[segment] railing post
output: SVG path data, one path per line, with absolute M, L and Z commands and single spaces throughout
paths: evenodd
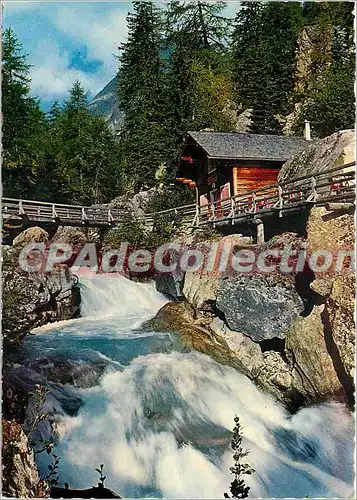
M 196 227 L 198 227 L 200 222 L 199 219 L 200 213 L 200 209 L 199 205 L 196 204 L 196 212 L 194 220 L 194 225 L 195 223 Z
M 231 224 L 234 225 L 235 223 L 235 218 L 234 220 L 235 212 L 235 202 L 234 198 L 231 198 Z
M 108 222 L 110 226 L 111 222 L 113 222 L 114 218 L 113 217 L 110 209 L 108 209 Z
M 282 217 L 282 210 L 284 202 L 283 195 L 283 190 L 281 186 L 279 184 L 278 188 L 279 206 L 279 217 Z
M 312 201 L 316 202 L 318 195 L 316 188 L 316 178 L 313 176 L 311 179 L 312 197 Z
M 213 227 L 215 227 L 215 222 L 214 222 L 216 218 L 215 211 L 215 207 L 214 203 L 215 202 L 211 203 L 212 207 L 212 216 L 211 218 L 213 222 Z
M 23 202 L 21 199 L 19 202 L 19 215 L 25 215 L 26 212 L 25 211 L 23 207 Z
M 253 192 L 252 199 L 252 209 L 253 213 L 256 213 L 256 194 L 257 193 Z
M 85 208 L 83 206 L 82 208 L 82 223 L 83 223 L 87 220 L 87 216 L 85 212 Z
M 56 211 L 55 204 L 52 204 L 52 217 L 55 221 L 56 218 L 58 218 L 57 212 Z

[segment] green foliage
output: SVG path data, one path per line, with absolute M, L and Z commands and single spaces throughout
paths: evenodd
M 165 156 L 166 137 L 163 122 L 163 109 L 164 103 L 163 88 L 163 63 L 160 56 L 161 40 L 160 34 L 161 24 L 161 18 L 158 10 L 151 2 L 143 1 L 134 2 L 134 13 L 128 15 L 127 20 L 129 33 L 127 42 L 121 46 L 120 65 L 120 73 L 118 91 L 120 106 L 125 115 L 123 129 L 121 135 L 121 151 L 123 159 L 123 167 L 128 178 L 136 190 L 150 187 L 156 184 L 155 174 L 159 166 L 164 162 Z
M 121 243 L 127 243 L 134 249 L 142 248 L 143 242 L 145 242 L 147 233 L 145 229 L 144 221 L 130 217 L 126 217 L 125 222 L 119 224 L 115 227 L 107 232 L 103 239 L 103 244 L 104 248 L 118 249 Z
M 222 15 L 226 4 L 222 1 L 214 2 L 205 2 L 198 0 L 185 0 L 183 1 L 173 1 L 168 4 L 167 15 L 167 29 L 170 36 L 170 40 L 176 40 L 178 37 L 186 39 L 192 50 L 209 49 L 220 49 L 224 50 L 228 35 L 229 29 L 229 20 Z
M 229 33 L 228 20 L 222 16 L 224 2 L 175 1 L 167 4 L 166 19 L 165 44 L 170 55 L 165 76 L 165 95 L 166 105 L 165 120 L 167 135 L 170 139 L 170 147 L 168 151 L 166 160 L 173 178 L 182 145 L 188 130 L 196 130 L 209 129 L 219 131 L 231 131 L 235 128 L 232 118 L 227 110 L 231 102 L 231 78 L 229 70 L 229 60 L 225 46 Z
M 311 120 L 313 132 L 319 137 L 324 137 L 338 130 L 355 127 L 355 99 L 354 92 L 355 70 L 355 57 L 353 4 L 346 2 L 322 2 L 316 5 L 310 3 L 305 6 L 305 16 L 313 23 L 313 33 L 319 42 L 311 56 L 310 68 L 298 98 L 304 102 L 296 129 L 300 132 L 304 120 Z
M 121 168 L 119 147 L 103 119 L 90 115 L 87 109 L 87 96 L 80 83 L 76 81 L 69 93 L 69 99 L 61 106 L 56 102 L 47 117 L 40 109 L 38 101 L 30 96 L 30 67 L 20 44 L 10 27 L 3 33 L 3 113 L 4 117 L 3 134 L 4 157 L 3 172 L 4 194 L 11 197 L 28 198 L 83 204 L 90 204 L 108 201 L 118 195 L 122 189 L 124 176 Z
M 175 207 L 187 205 L 195 203 L 195 192 L 191 189 L 186 186 L 173 186 L 170 188 L 166 188 L 162 190 L 157 191 L 151 200 L 148 207 L 147 212 L 157 212 L 170 209 Z
M 33 186 L 37 183 L 39 176 L 39 166 L 45 146 L 43 139 L 46 128 L 45 116 L 41 111 L 37 100 L 30 96 L 30 79 L 29 74 L 30 66 L 27 62 L 27 56 L 23 53 L 21 44 L 10 27 L 4 31 L 2 39 L 2 88 L 3 140 L 3 173 L 4 195 L 12 197 L 20 196 L 25 197 L 29 195 Z
M 282 133 L 282 125 L 276 116 L 285 115 L 292 110 L 293 103 L 292 98 L 294 86 L 295 58 L 298 36 L 302 23 L 302 9 L 299 3 L 270 2 L 265 4 L 258 2 L 242 2 L 242 8 L 238 13 L 235 20 L 235 26 L 232 36 L 232 67 L 236 101 L 245 109 L 252 108 L 252 123 L 250 131 L 254 133 L 264 133 L 269 134 Z
M 234 417 L 235 425 L 233 432 L 233 436 L 231 446 L 234 452 L 233 459 L 235 464 L 229 469 L 234 476 L 234 479 L 231 484 L 230 490 L 233 498 L 248 498 L 250 487 L 245 484 L 243 477 L 245 475 L 250 475 L 255 472 L 250 466 L 249 464 L 242 464 L 241 461 L 249 454 L 249 450 L 242 447 L 242 428 L 239 421 L 239 417 Z M 224 497 L 229 497 L 227 493 Z
M 310 94 L 310 100 L 304 105 L 300 123 L 304 118 L 312 122 L 314 133 L 319 137 L 325 137 L 336 131 L 351 128 L 353 128 L 355 120 L 355 99 L 353 85 L 355 74 L 355 67 L 354 63 L 340 67 L 332 66 L 326 69 L 316 83 Z
M 58 455 L 53 454 L 52 457 L 52 463 L 48 466 L 49 472 L 47 476 L 45 477 L 45 481 L 51 485 L 52 486 L 58 486 L 59 482 L 59 475 L 58 471 L 61 457 L 56 456 Z
M 56 103 L 47 115 L 41 111 L 38 100 L 30 95 L 30 66 L 19 42 L 10 28 L 3 32 L 3 181 L 5 196 L 83 204 L 104 203 L 124 192 L 136 192 L 141 189 L 172 182 L 175 177 L 183 142 L 189 130 L 234 131 L 236 126 L 233 110 L 252 109 L 250 132 L 256 133 L 281 133 L 286 118 L 299 102 L 301 111 L 294 130 L 301 135 L 304 120 L 310 120 L 313 133 L 321 137 L 354 125 L 354 88 L 355 60 L 353 2 L 244 2 L 236 17 L 232 34 L 228 21 L 224 16 L 224 2 L 172 1 L 164 8 L 159 8 L 150 1 L 134 1 L 134 10 L 128 17 L 128 41 L 120 47 L 118 90 L 120 106 L 124 114 L 124 122 L 118 142 L 113 136 L 103 119 L 91 115 L 87 108 L 87 95 L 80 83 L 76 81 L 63 104 Z M 155 221 L 164 226 L 162 239 L 175 224 Z M 160 169 L 165 171 L 163 180 L 157 175 Z
M 123 175 L 121 170 L 119 148 L 111 132 L 102 118 L 91 115 L 87 109 L 87 95 L 78 80 L 69 91 L 69 98 L 62 107 L 55 105 L 50 112 L 49 120 L 52 125 L 48 136 L 49 154 L 48 163 L 52 162 L 53 168 L 55 174 L 52 180 L 53 189 L 56 193 L 56 198 L 63 202 L 73 202 L 86 205 L 108 201 L 120 194 L 123 181 Z

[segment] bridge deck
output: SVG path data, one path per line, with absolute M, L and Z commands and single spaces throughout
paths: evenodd
M 140 218 L 148 227 L 153 227 L 156 220 L 164 218 L 166 222 L 179 223 L 186 226 L 198 227 L 209 224 L 237 224 L 241 222 L 267 217 L 277 213 L 281 216 L 285 213 L 303 209 L 310 205 L 322 205 L 333 202 L 355 202 L 355 162 L 343 165 L 337 166 L 326 171 L 309 176 L 300 177 L 293 180 L 279 183 L 202 206 L 194 204 L 182 206 L 158 212 L 147 214 Z M 119 209 L 113 209 L 91 206 L 82 206 L 6 198 L 2 198 L 2 209 L 3 219 L 7 220 L 20 217 L 24 221 L 30 221 L 60 225 L 84 226 L 93 227 L 109 227 L 128 221 L 128 214 Z

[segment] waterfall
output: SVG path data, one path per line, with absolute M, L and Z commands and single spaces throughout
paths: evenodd
M 94 317 L 99 315 L 100 317 L 111 316 L 119 316 L 141 311 L 150 312 L 154 313 L 167 302 L 163 295 L 156 291 L 154 283 L 140 283 L 131 281 L 123 276 L 116 274 L 96 275 L 94 274 L 90 277 L 80 279 L 82 291 L 81 296 L 81 315 L 84 317 Z
M 59 472 L 62 483 L 68 482 L 72 488 L 85 488 L 98 483 L 97 467 L 103 463 L 107 486 L 126 497 L 221 498 L 229 489 L 231 479 L 232 453 L 230 446 L 235 414 L 240 417 L 243 428 L 244 446 L 251 451 L 245 460 L 257 471 L 246 480 L 251 487 L 251 497 L 350 497 L 353 493 L 353 418 L 343 405 L 333 403 L 302 409 L 293 416 L 236 370 L 219 364 L 207 356 L 196 352 L 186 352 L 178 346 L 170 334 L 152 332 L 140 324 L 154 314 L 167 300 L 149 283 L 133 283 L 120 276 L 98 276 L 91 278 L 81 278 L 82 308 L 83 318 L 45 330 L 42 334 L 26 340 L 27 345 L 41 353 L 56 350 L 58 355 L 70 352 L 72 359 L 86 360 L 100 357 L 101 363 L 107 362 L 110 369 L 104 370 L 94 387 L 76 389 L 81 405 L 76 413 L 58 412 L 56 428 L 58 439 L 54 452 L 62 458 Z M 40 469 L 46 471 L 51 459 L 45 453 L 38 457 Z M 58 386 L 52 396 L 61 405 Z

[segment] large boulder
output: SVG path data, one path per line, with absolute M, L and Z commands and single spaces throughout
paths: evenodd
M 355 160 L 355 150 L 356 146 L 354 130 L 339 131 L 323 139 L 316 141 L 312 141 L 304 150 L 297 154 L 290 160 L 285 163 L 281 169 L 278 178 L 279 182 L 287 181 L 296 178 L 323 172 L 338 165 L 349 163 Z
M 71 245 L 75 253 L 80 251 L 80 250 L 85 244 L 88 240 L 87 236 L 83 231 L 78 228 L 70 226 L 59 226 L 56 232 L 51 241 L 51 243 L 65 243 Z
M 293 280 L 274 275 L 252 275 L 227 278 L 222 280 L 217 297 L 217 309 L 223 313 L 229 327 L 233 330 L 242 332 L 256 342 L 277 338 L 284 339 L 287 331 L 304 309 L 302 300 L 296 291 Z
M 79 312 L 80 294 L 76 278 L 66 265 L 56 265 L 51 272 L 40 271 L 36 273 L 28 273 L 20 268 L 18 262 L 18 253 L 16 249 L 4 248 L 2 273 L 3 287 L 3 299 L 2 324 L 4 339 L 11 343 L 18 340 L 32 329 L 50 322 L 69 319 Z
M 218 272 L 207 274 L 199 272 L 186 272 L 184 277 L 183 294 L 188 301 L 197 307 L 201 307 L 205 303 L 212 301 L 216 301 L 217 295 L 220 285 L 220 275 Z
M 290 407 L 295 407 L 303 398 L 293 386 L 291 368 L 279 353 L 272 351 L 263 353 L 259 344 L 254 342 L 247 336 L 239 332 L 231 330 L 219 317 L 208 318 L 200 314 L 186 302 L 174 302 L 165 305 L 150 324 L 158 330 L 169 330 L 178 334 L 181 344 L 188 349 L 192 349 L 208 355 L 218 362 L 235 368 L 255 382 L 259 387 L 273 395 L 280 401 Z
M 304 318 L 299 318 L 291 327 L 286 337 L 286 352 L 291 361 L 293 372 L 294 385 L 305 397 L 307 401 L 312 402 L 320 401 L 326 399 L 330 396 L 335 396 L 343 398 L 343 388 L 335 369 L 333 360 L 329 351 L 328 333 L 323 321 L 324 304 L 319 306 L 316 306 L 311 314 Z
M 152 188 L 146 191 L 141 191 L 130 198 L 126 195 L 119 196 L 111 201 L 106 207 L 110 209 L 119 209 L 133 217 L 140 217 L 144 215 L 147 211 L 150 203 L 157 192 L 157 188 Z
M 36 243 L 49 243 L 49 234 L 43 229 L 36 226 L 28 228 L 15 237 L 13 241 L 13 247 L 22 247 L 29 243 L 35 242 Z

